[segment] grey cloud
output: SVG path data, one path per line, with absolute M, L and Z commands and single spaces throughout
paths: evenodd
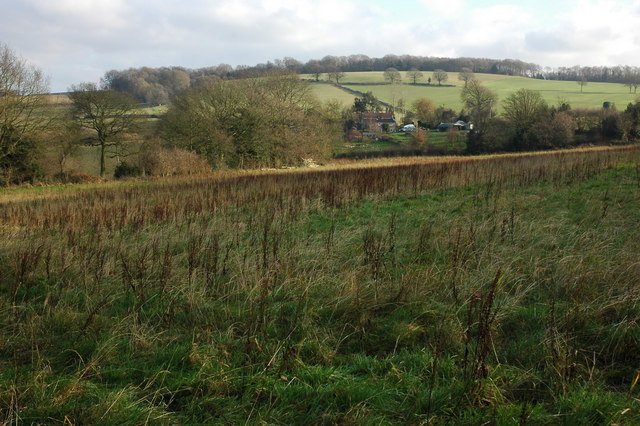
M 548 65 L 550 60 L 564 62 L 585 56 L 602 58 L 614 35 L 608 24 L 578 32 L 569 22 L 541 31 L 521 32 L 517 24 L 505 25 L 504 30 L 497 31 L 483 20 L 480 7 L 470 10 L 478 19 L 447 19 L 430 12 L 423 16 L 402 14 L 395 15 L 381 5 L 371 6 L 363 2 L 328 0 L 329 4 L 318 6 L 304 0 L 277 8 L 267 8 L 261 0 L 191 0 L 187 3 L 181 0 L 130 0 L 118 10 L 103 17 L 110 22 L 101 22 L 101 16 L 79 19 L 86 10 L 67 13 L 59 7 L 48 7 L 50 0 L 0 0 L 0 41 L 4 42 L 51 75 L 54 90 L 63 90 L 71 84 L 99 78 L 106 70 L 145 66 L 177 65 L 194 68 L 222 63 L 251 65 L 286 56 L 291 56 L 303 61 L 328 55 L 340 56 L 361 53 L 374 57 L 390 53 L 401 54 L 513 58 Z M 237 13 L 229 15 L 236 1 L 240 1 L 245 5 Z M 629 13 L 640 13 L 640 3 L 636 2 L 634 11 L 629 7 Z M 483 31 L 489 31 L 490 37 L 483 38 Z M 301 9 L 308 2 L 310 9 Z M 635 45 L 640 45 L 637 35 Z
M 530 32 L 525 35 L 525 47 L 535 52 L 556 52 L 565 50 L 570 48 L 570 46 L 566 35 L 549 32 Z

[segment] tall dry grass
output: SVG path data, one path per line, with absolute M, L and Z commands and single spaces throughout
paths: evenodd
M 270 171 L 247 173 L 219 173 L 209 177 L 162 180 L 150 185 L 90 189 L 67 196 L 63 193 L 53 196 L 43 195 L 30 202 L 14 202 L 7 200 L 0 204 L 0 219 L 5 226 L 25 226 L 31 228 L 82 228 L 88 225 L 98 228 L 119 229 L 125 226 L 170 221 L 175 222 L 237 208 L 253 210 L 262 207 L 278 213 L 295 217 L 306 209 L 324 206 L 337 207 L 353 201 L 409 193 L 417 195 L 427 190 L 452 188 L 466 185 L 486 183 L 497 189 L 528 185 L 535 182 L 550 180 L 560 183 L 583 179 L 637 155 L 638 147 L 631 146 L 618 148 L 599 148 L 539 153 L 427 159 L 422 158 L 354 163 L 322 170 L 308 170 Z

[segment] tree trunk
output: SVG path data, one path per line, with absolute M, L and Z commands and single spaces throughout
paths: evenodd
M 104 177 L 105 169 L 105 151 L 106 147 L 103 141 L 100 145 L 100 177 Z

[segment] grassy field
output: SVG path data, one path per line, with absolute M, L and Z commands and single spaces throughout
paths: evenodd
M 330 84 L 326 84 L 312 83 L 311 88 L 314 95 L 323 103 L 327 102 L 336 101 L 345 106 L 352 106 L 355 98 L 355 96 L 340 89 Z
M 427 142 L 422 146 L 418 147 L 414 146 L 413 142 L 412 133 L 397 132 L 395 133 L 389 133 L 378 139 L 366 139 L 345 144 L 335 152 L 337 158 L 352 158 L 357 159 L 381 157 L 385 155 L 390 157 L 399 156 L 428 155 L 459 155 L 464 153 L 466 149 L 466 132 L 451 134 L 446 132 L 428 131 L 425 136 Z
M 446 148 L 450 148 L 452 151 L 457 149 L 462 150 L 466 149 L 466 132 L 461 132 L 450 135 L 446 132 L 432 131 L 426 132 L 427 144 L 437 147 Z M 411 140 L 411 133 L 398 132 L 389 134 L 389 137 L 403 144 L 409 144 Z
M 453 135 L 449 135 L 445 132 L 430 131 L 426 135 L 426 143 L 419 146 L 414 146 L 412 137 L 410 133 L 399 132 L 387 134 L 380 138 L 371 139 L 367 138 L 361 141 L 355 141 L 343 144 L 343 146 L 336 150 L 334 162 L 346 159 L 362 160 L 367 159 L 389 157 L 406 157 L 419 155 L 432 156 L 450 155 L 449 156 L 464 154 L 466 147 L 466 136 L 464 133 Z
M 207 177 L 112 183 L 102 187 L 88 186 L 0 190 L 0 419 L 3 424 L 174 424 L 178 423 L 259 424 L 638 424 L 640 420 L 640 350 L 638 290 L 640 239 L 640 152 L 636 146 L 462 158 L 416 158 L 354 162 L 322 169 L 273 172 L 226 172 Z
M 564 81 L 549 81 L 519 77 L 488 74 L 477 74 L 476 77 L 497 93 L 500 101 L 516 90 L 523 88 L 540 91 L 549 104 L 556 105 L 560 102 L 567 102 L 574 108 L 582 107 L 595 108 L 600 108 L 605 101 L 614 102 L 619 109 L 624 109 L 629 102 L 634 102 L 638 95 L 629 93 L 629 89 L 621 84 L 607 83 L 588 83 L 580 92 L 580 87 L 576 82 Z M 380 99 L 386 102 L 393 103 L 402 97 L 408 106 L 417 98 L 426 97 L 432 99 L 437 106 L 443 105 L 457 110 L 461 109 L 460 92 L 463 86 L 463 82 L 459 81 L 456 73 L 450 73 L 446 86 L 440 87 L 436 85 L 428 86 L 415 86 L 408 84 L 409 80 L 402 72 L 404 84 L 392 85 L 379 85 L 385 82 L 382 72 L 356 72 L 347 74 L 341 84 L 352 89 L 364 92 L 371 91 Z M 325 90 L 335 92 L 336 88 L 325 85 L 314 85 L 314 91 L 321 97 L 326 97 Z M 423 84 L 431 73 L 424 72 Z

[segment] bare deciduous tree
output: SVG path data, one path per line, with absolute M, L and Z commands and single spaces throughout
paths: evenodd
M 477 80 L 473 79 L 468 82 L 466 86 L 462 90 L 461 95 L 461 99 L 468 111 L 472 119 L 478 126 L 482 128 L 486 122 L 491 118 L 493 108 L 497 105 L 497 96 L 495 92 L 484 86 Z
M 542 118 L 547 110 L 547 106 L 546 102 L 542 96 L 538 91 L 527 89 L 520 89 L 507 97 L 503 103 L 504 115 L 509 120 L 516 131 L 523 132 L 530 130 L 536 122 Z
M 396 68 L 390 67 L 385 70 L 383 74 L 384 79 L 390 83 L 391 84 L 395 84 L 400 82 L 401 80 L 401 76 L 399 72 Z
M 470 68 L 463 67 L 459 73 L 458 76 L 459 80 L 463 81 L 464 82 L 464 86 L 467 87 L 467 86 L 470 81 L 475 79 L 475 76 L 473 72 Z
M 637 89 L 640 85 L 640 70 L 636 69 L 630 69 L 626 74 L 623 84 L 627 87 L 629 87 L 629 92 L 630 94 L 633 88 L 634 93 L 637 93 Z
M 323 70 L 321 65 L 319 61 L 315 60 L 310 60 L 307 64 L 307 68 L 310 74 L 312 74 L 316 82 L 318 82 L 320 78 L 320 77 L 323 73 Z
M 42 72 L 17 56 L 8 46 L 0 44 L 0 160 L 12 155 L 19 149 L 27 137 L 32 136 L 46 127 L 50 121 L 40 110 L 47 104 L 45 96 L 48 92 L 48 83 Z
M 412 106 L 415 111 L 417 120 L 423 123 L 432 123 L 435 119 L 435 107 L 434 102 L 427 98 L 419 98 L 413 102 Z
M 43 135 L 47 142 L 46 145 L 47 151 L 52 153 L 58 166 L 56 171 L 61 177 L 65 175 L 68 160 L 76 154 L 81 144 L 81 128 L 78 122 L 69 115 L 65 115 L 53 121 L 47 132 Z
M 259 78 L 212 82 L 193 89 L 178 96 L 174 101 L 162 121 L 163 136 L 176 146 L 192 150 L 205 157 L 213 167 L 229 166 L 234 167 L 278 166 L 299 164 L 304 158 L 324 159 L 330 157 L 334 135 L 340 135 L 334 120 L 317 105 L 310 92 L 309 86 L 293 74 L 277 71 Z
M 587 85 L 588 83 L 587 77 L 583 75 L 584 76 L 581 76 L 577 83 L 580 87 L 581 93 L 583 92 L 583 87 Z
M 131 130 L 135 119 L 132 113 L 136 104 L 129 94 L 101 88 L 94 83 L 83 83 L 71 87 L 69 96 L 73 103 L 74 114 L 82 126 L 95 131 L 95 146 L 100 147 L 100 176 L 104 176 L 105 170 L 105 158 L 108 147 L 120 148 L 121 142 L 118 137 Z
M 440 85 L 448 80 L 448 75 L 446 71 L 440 69 L 436 69 L 433 73 L 433 79 L 437 81 L 439 86 Z
M 346 74 L 343 72 L 338 70 L 334 70 L 327 73 L 330 80 L 335 82 L 336 84 L 340 84 L 340 80 L 345 77 Z
M 422 79 L 423 75 L 421 71 L 416 68 L 411 68 L 407 73 L 408 78 L 412 81 L 412 84 L 416 85 L 418 81 L 418 80 Z

